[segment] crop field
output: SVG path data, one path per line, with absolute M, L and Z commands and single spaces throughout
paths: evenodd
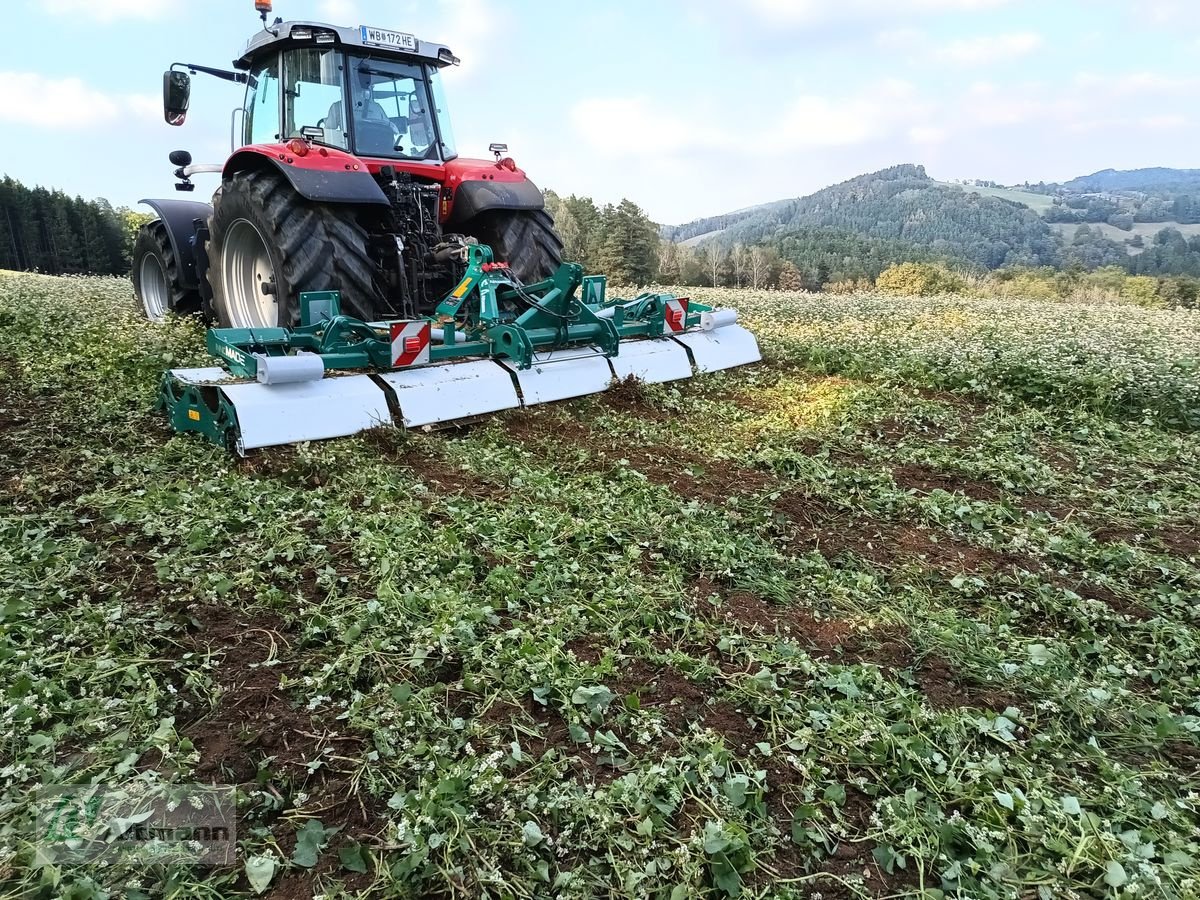
M 1027 206 L 1039 215 L 1053 206 L 1053 196 L 1010 188 L 995 188 L 964 185 L 950 185 L 960 187 L 967 193 L 974 193 L 984 196 L 993 197 Z
M 125 280 L 0 276 L 0 898 L 428 897 L 1200 898 L 1200 312 L 972 300 L 703 291 L 696 298 L 737 306 L 764 344 L 764 365 L 668 386 L 623 385 L 607 394 L 426 435 L 388 431 L 234 458 L 194 437 L 173 436 L 152 405 L 162 369 L 205 362 L 198 326 L 141 322 Z M 238 784 L 237 862 L 220 866 L 65 861 L 34 823 L 43 785 L 124 784 L 151 795 L 174 782 Z

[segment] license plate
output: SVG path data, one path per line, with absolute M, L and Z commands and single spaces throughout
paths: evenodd
M 364 26 L 360 26 L 362 43 L 389 48 L 416 52 L 418 48 L 417 39 L 411 34 Z

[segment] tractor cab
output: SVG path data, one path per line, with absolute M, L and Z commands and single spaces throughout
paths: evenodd
M 255 37 L 235 66 L 248 74 L 241 144 L 272 144 L 298 138 L 372 159 L 440 163 L 458 156 L 439 69 L 458 61 L 447 48 L 421 41 L 404 33 L 362 27 L 357 30 L 310 23 L 281 23 Z

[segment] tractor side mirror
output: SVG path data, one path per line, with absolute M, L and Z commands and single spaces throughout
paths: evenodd
M 164 112 L 165 119 L 168 124 L 174 126 L 181 126 L 185 122 L 190 100 L 191 80 L 187 72 L 170 70 L 164 73 L 163 90 Z

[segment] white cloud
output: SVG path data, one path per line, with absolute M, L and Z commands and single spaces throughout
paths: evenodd
M 1079 73 L 1073 81 L 1078 88 L 1100 94 L 1127 96 L 1138 94 L 1159 95 L 1177 93 L 1190 93 L 1200 88 L 1200 78 L 1192 77 L 1173 77 L 1147 71 L 1133 73 L 1115 74 Z
M 928 37 L 924 31 L 909 27 L 885 30 L 875 35 L 875 43 L 879 48 L 887 50 L 912 51 L 921 47 L 927 43 Z
M 331 24 L 346 27 L 352 27 L 357 24 L 362 24 L 363 18 L 361 8 L 355 0 L 322 0 L 318 7 L 318 18 Z
M 161 17 L 169 10 L 169 4 L 161 0 L 45 0 L 42 6 L 45 11 L 55 15 L 79 16 L 103 22 L 110 22 L 126 18 L 156 19 Z
M 718 138 L 715 132 L 698 127 L 695 123 L 686 121 L 654 107 L 650 100 L 644 97 L 595 98 L 585 99 L 575 104 L 570 112 L 571 123 L 581 139 L 617 155 L 639 155 L 655 147 L 660 154 L 670 154 L 689 148 L 714 146 Z
M 1044 39 L 1040 34 L 1030 32 L 991 35 L 955 40 L 942 47 L 937 54 L 939 58 L 948 62 L 967 65 L 982 65 L 1006 61 L 1025 56 L 1043 47 Z
M 1172 114 L 1168 113 L 1166 114 L 1147 116 L 1140 119 L 1139 124 L 1143 127 L 1158 130 L 1174 129 L 1186 126 L 1189 123 L 1187 117 L 1179 114 Z
M 954 12 L 972 12 L 996 8 L 1007 4 L 1010 0 L 909 0 L 902 2 L 895 0 L 843 0 L 836 2 L 829 0 L 741 0 L 741 4 L 760 19 L 780 26 L 804 28 L 851 20 L 870 20 L 902 18 L 906 15 L 923 16 Z
M 1133 0 L 1131 12 L 1138 20 L 1151 22 L 1156 25 L 1169 25 L 1177 23 L 1193 23 L 1195 15 L 1194 3 L 1189 0 Z
M 845 96 L 829 96 L 807 93 L 781 99 L 777 114 L 760 123 L 734 109 L 695 109 L 674 113 L 644 97 L 591 98 L 578 102 L 569 117 L 580 140 L 613 155 L 632 158 L 723 152 L 736 145 L 739 154 L 763 160 L 778 159 L 807 149 L 857 146 L 896 133 L 912 120 L 923 124 L 930 107 L 920 100 L 913 85 L 900 80 L 890 79 L 865 86 L 861 91 Z M 922 132 L 930 140 L 933 132 Z
M 946 128 L 935 126 L 914 126 L 908 130 L 908 134 L 909 140 L 916 144 L 921 144 L 930 145 L 942 143 L 948 138 L 949 133 Z
M 161 115 L 161 102 L 147 95 L 110 95 L 89 86 L 79 78 L 72 77 L 53 79 L 36 73 L 0 71 L 0 121 L 18 125 L 48 128 L 75 129 L 112 122 L 125 115 L 140 121 Z

